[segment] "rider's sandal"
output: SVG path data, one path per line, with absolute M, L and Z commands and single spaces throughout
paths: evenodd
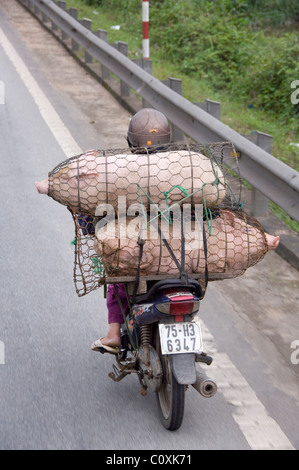
M 106 345 L 102 344 L 101 340 L 104 338 L 100 338 L 93 343 L 90 350 L 102 352 L 103 349 L 108 352 L 110 353 L 117 354 L 119 353 L 120 349 L 119 347 L 113 347 Z

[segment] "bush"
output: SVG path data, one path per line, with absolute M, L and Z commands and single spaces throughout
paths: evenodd
M 298 116 L 299 105 L 292 105 L 290 98 L 292 91 L 290 87 L 292 82 L 299 78 L 299 46 L 297 32 L 279 33 L 278 26 L 299 18 L 299 0 L 150 0 L 150 35 L 151 47 L 159 50 L 161 56 L 167 56 L 186 75 L 208 80 L 213 87 L 236 95 L 249 104 L 275 113 L 286 119 Z M 136 22 L 141 22 L 141 0 L 84 0 L 89 4 L 98 5 L 111 12 L 116 11 L 123 17 L 124 26 L 134 34 Z
M 135 7 L 136 8 L 141 9 L 141 1 L 139 0 L 120 0 L 122 1 L 116 0 L 83 0 L 86 4 L 91 5 L 93 5 L 103 7 L 108 10 L 121 10 L 125 12 L 129 12 L 127 11 L 134 12 Z
M 298 59 L 299 54 L 297 42 L 294 37 L 287 34 L 279 38 L 272 38 L 271 48 L 267 41 L 267 47 L 260 48 L 256 55 L 256 63 L 261 65 L 259 67 L 253 66 L 248 70 L 243 84 L 244 90 L 250 92 L 250 99 L 257 105 L 278 115 L 282 115 L 286 117 L 298 114 L 299 110 L 299 105 L 291 105 L 291 84 L 297 77 L 299 80 L 299 64 Z
M 206 78 L 215 88 L 226 90 L 244 99 L 249 104 L 274 112 L 287 118 L 295 115 L 298 111 L 298 105 L 294 106 L 290 101 L 291 90 L 290 86 L 293 80 L 299 77 L 299 50 L 298 39 L 295 33 L 284 34 L 280 37 L 275 35 L 266 35 L 263 31 L 253 30 L 250 26 L 252 19 L 248 13 L 248 9 L 253 7 L 254 2 L 239 0 L 214 0 L 210 1 L 198 0 L 179 0 L 175 2 L 171 0 L 151 0 L 151 42 L 161 49 L 173 62 L 177 63 L 185 74 Z

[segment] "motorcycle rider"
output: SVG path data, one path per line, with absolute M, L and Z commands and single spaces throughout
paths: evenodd
M 166 150 L 171 138 L 171 133 L 169 124 L 167 118 L 160 112 L 151 108 L 144 108 L 135 114 L 130 121 L 127 133 L 127 141 L 132 152 L 137 154 L 144 153 L 154 153 Z M 120 328 L 122 323 L 124 322 L 123 313 L 119 303 L 120 299 L 125 314 L 126 316 L 129 310 L 126 291 L 124 283 L 115 285 L 109 284 L 107 290 L 107 299 L 108 319 L 109 329 L 107 335 L 97 340 L 92 344 L 91 349 L 98 352 L 101 348 L 106 349 L 108 352 L 117 353 L 121 344 Z

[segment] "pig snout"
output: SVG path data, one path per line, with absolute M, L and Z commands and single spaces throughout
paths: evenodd
M 37 189 L 38 193 L 43 194 L 48 194 L 48 179 L 45 179 L 39 182 L 35 182 L 35 185 Z
M 278 236 L 274 236 L 267 233 L 265 233 L 267 243 L 268 247 L 269 250 L 277 248 L 280 242 L 280 237 Z

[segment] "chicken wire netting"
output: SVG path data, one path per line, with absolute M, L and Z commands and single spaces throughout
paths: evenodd
M 75 250 L 74 278 L 77 294 L 82 296 L 107 282 L 129 282 L 138 274 L 146 279 L 178 276 L 183 262 L 185 271 L 193 277 L 202 278 L 208 274 L 209 280 L 238 276 L 262 258 L 267 250 L 267 243 L 262 228 L 258 222 L 242 213 L 241 193 L 242 183 L 239 175 L 238 160 L 234 146 L 228 142 L 207 144 L 172 144 L 163 149 L 127 149 L 92 150 L 66 160 L 49 173 L 49 196 L 68 207 L 72 214 L 75 226 L 74 246 Z M 182 255 L 182 233 L 185 247 Z

